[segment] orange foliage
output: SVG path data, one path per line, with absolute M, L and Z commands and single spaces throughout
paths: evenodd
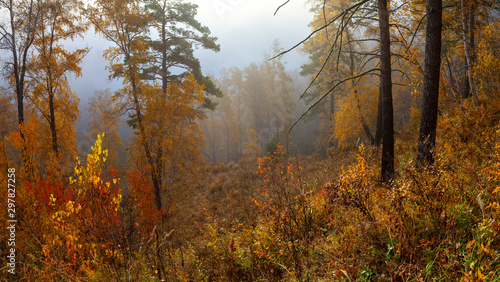
M 46 242 L 43 246 L 43 254 L 48 267 L 64 268 L 72 273 L 83 276 L 92 275 L 93 269 L 113 266 L 117 266 L 121 263 L 122 249 L 118 244 L 122 244 L 122 221 L 119 213 L 121 198 L 119 179 L 113 179 L 109 182 L 103 180 L 101 169 L 103 164 L 106 160 L 107 150 L 102 151 L 102 139 L 99 135 L 96 144 L 92 149 L 92 153 L 88 155 L 86 167 L 81 166 L 79 160 L 74 170 L 75 176 L 70 178 L 70 194 L 74 196 L 68 200 L 57 199 L 52 193 L 48 202 L 53 211 L 47 219 L 51 220 L 49 232 L 44 235 Z
M 131 192 L 130 201 L 131 206 L 135 207 L 135 211 L 137 216 L 136 221 L 137 226 L 141 226 L 141 230 L 144 230 L 143 236 L 147 236 L 149 231 L 150 233 L 156 224 L 160 221 L 162 211 L 158 211 L 155 207 L 155 199 L 153 186 L 149 177 L 147 177 L 147 173 L 133 170 L 128 172 L 127 174 L 129 178 L 128 180 L 132 188 Z
M 30 121 L 28 121 L 19 126 L 19 130 L 11 132 L 9 136 L 6 138 L 18 152 L 22 152 L 24 159 L 22 160 L 23 164 L 19 171 L 21 175 L 21 179 L 30 180 L 38 179 L 41 167 L 40 160 L 43 156 L 41 150 L 42 145 L 39 140 L 39 132 L 36 127 L 36 124 Z

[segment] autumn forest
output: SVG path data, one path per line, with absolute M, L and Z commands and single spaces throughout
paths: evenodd
M 496 0 L 343 0 L 277 1 L 272 13 L 286 16 L 290 2 L 302 2 L 312 15 L 308 35 L 291 45 L 275 40 L 258 62 L 221 69 L 220 73 L 206 73 L 197 55 L 199 49 L 216 54 L 224 47 L 198 15 L 199 5 L 183 0 L 0 0 L 0 183 L 2 231 L 0 235 L 1 281 L 500 281 L 500 3 Z M 107 44 L 100 55 L 109 80 L 120 86 L 115 89 L 103 87 L 87 98 L 71 87 L 75 79 L 85 80 L 83 63 L 93 47 L 83 43 L 91 33 Z M 305 59 L 298 69 L 289 68 L 286 61 L 294 51 Z

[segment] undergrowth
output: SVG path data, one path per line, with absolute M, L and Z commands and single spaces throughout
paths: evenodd
M 178 274 L 182 279 L 240 281 L 476 281 L 500 281 L 499 205 L 500 177 L 500 127 L 498 123 L 498 106 L 484 105 L 462 113 L 450 113 L 439 126 L 440 137 L 436 151 L 436 164 L 419 170 L 414 163 L 414 150 L 410 144 L 402 143 L 399 147 L 407 157 L 399 161 L 398 175 L 391 185 L 382 185 L 378 180 L 378 152 L 376 148 L 360 146 L 354 157 L 338 157 L 334 151 L 331 159 L 320 159 L 293 157 L 288 158 L 279 150 L 258 161 L 257 177 L 252 184 L 251 202 L 241 202 L 240 206 L 251 204 L 255 214 L 242 216 L 247 219 L 232 225 L 225 223 L 222 214 L 203 225 L 201 236 L 194 239 L 185 250 L 189 255 L 190 267 Z
M 192 179 L 188 186 L 176 190 L 171 233 L 153 244 L 164 249 L 165 278 L 169 281 L 500 281 L 500 112 L 500 105 L 484 105 L 462 112 L 450 112 L 440 121 L 435 164 L 424 168 L 415 168 L 414 133 L 408 132 L 405 139 L 398 142 L 397 149 L 399 155 L 397 176 L 388 186 L 379 181 L 379 148 L 360 146 L 356 152 L 330 150 L 328 158 L 291 156 L 286 156 L 281 146 L 256 163 L 220 164 L 202 168 L 202 180 Z M 99 269 L 90 276 L 95 280 L 115 279 L 154 280 L 157 276 L 155 255 L 138 249 L 122 260 L 127 269 Z

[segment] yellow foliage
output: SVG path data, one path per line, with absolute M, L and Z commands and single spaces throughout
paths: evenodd
M 48 262 L 59 261 L 59 266 L 71 268 L 76 273 L 86 273 L 88 267 L 92 267 L 96 260 L 102 260 L 105 264 L 109 259 L 118 257 L 117 242 L 121 233 L 120 220 L 117 214 L 119 210 L 122 198 L 121 193 L 116 186 L 112 186 L 101 178 L 101 169 L 108 151 L 102 149 L 102 136 L 98 135 L 96 142 L 92 149 L 92 153 L 87 156 L 86 166 L 82 166 L 79 159 L 74 169 L 74 176 L 70 177 L 70 185 L 74 186 L 77 192 L 75 200 L 69 200 L 61 206 L 61 210 L 55 210 L 51 216 L 53 230 L 45 234 L 46 242 L 43 247 L 43 253 Z M 54 208 L 57 199 L 50 194 L 50 205 Z M 112 182 L 116 184 L 119 180 L 114 178 Z
M 361 117 L 367 123 L 374 126 L 375 125 L 377 110 L 378 92 L 375 87 L 362 84 L 351 90 L 344 98 L 343 96 L 339 103 L 341 104 L 340 109 L 336 112 L 335 125 L 335 134 L 334 138 L 338 140 L 340 147 L 345 148 L 355 144 L 357 139 L 364 135 Z M 375 132 L 374 127 L 372 127 L 370 132 Z
M 495 21 L 488 24 L 485 28 L 480 31 L 479 42 L 476 55 L 477 61 L 474 67 L 474 76 L 478 82 L 478 89 L 482 95 L 489 97 L 495 97 L 497 98 L 500 93 L 498 90 L 500 87 L 500 77 L 497 72 L 500 68 L 500 54 L 498 51 L 498 35 L 500 31 L 500 22 Z
M 63 42 L 82 35 L 88 29 L 88 23 L 83 22 L 83 16 L 77 12 L 81 1 L 58 0 L 57 4 L 50 1 L 44 3 L 44 16 L 39 23 L 37 32 L 32 45 L 36 51 L 30 61 L 29 76 L 32 87 L 27 94 L 29 103 L 26 112 L 31 113 L 30 117 L 38 123 L 37 128 L 40 133 L 43 154 L 47 159 L 43 161 L 48 163 L 47 174 L 59 173 L 60 167 L 64 168 L 72 163 L 76 155 L 75 125 L 78 119 L 79 111 L 78 106 L 79 100 L 76 93 L 69 88 L 68 74 L 72 73 L 77 77 L 81 76 L 81 69 L 79 65 L 89 48 L 82 48 L 71 51 L 66 49 Z
M 259 142 L 257 132 L 250 128 L 247 128 L 247 141 L 245 146 L 243 150 L 243 154 L 245 154 L 247 159 L 247 160 L 251 162 L 256 160 L 257 157 L 262 155 L 262 151 L 259 146 L 258 143 Z

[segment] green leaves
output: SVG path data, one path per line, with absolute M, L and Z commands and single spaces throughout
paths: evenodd
M 210 30 L 195 19 L 198 6 L 193 4 L 174 1 L 158 0 L 146 0 L 146 10 L 154 19 L 151 25 L 155 28 L 157 33 L 159 34 L 158 38 L 148 40 L 152 52 L 155 54 L 156 60 L 155 64 L 148 68 L 144 68 L 144 76 L 149 80 L 159 80 L 164 91 L 168 83 L 179 80 L 189 73 L 193 74 L 198 83 L 205 86 L 205 91 L 209 94 L 218 97 L 222 96 L 221 92 L 208 77 L 202 75 L 200 63 L 193 55 L 194 48 L 200 47 L 206 49 L 212 50 L 216 52 L 220 50 L 220 46 L 216 43 L 217 37 L 210 37 Z M 170 70 L 172 68 L 179 69 L 179 68 L 188 70 L 180 75 L 173 74 Z M 204 105 L 208 108 L 213 110 L 215 106 L 207 97 L 207 101 Z

